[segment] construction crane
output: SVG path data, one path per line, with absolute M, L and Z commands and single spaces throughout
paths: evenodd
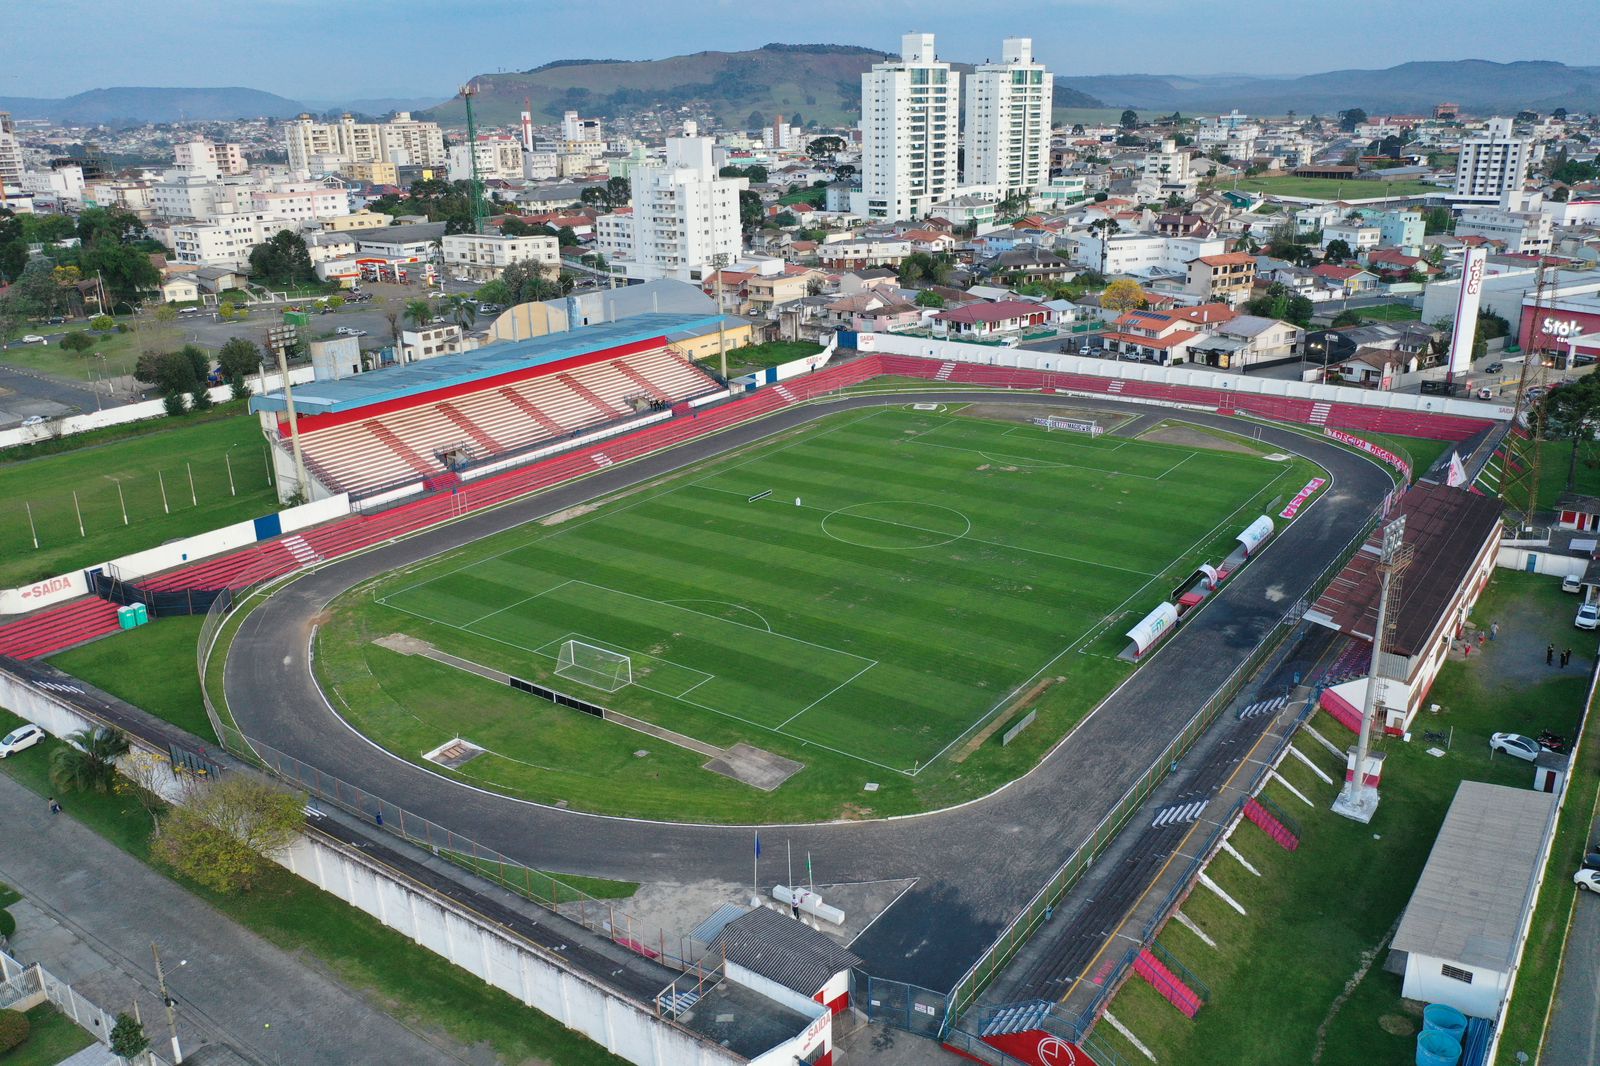
M 1539 265 L 1533 305 L 1525 313 L 1524 318 L 1534 325 L 1528 332 L 1528 341 L 1514 404 L 1511 426 L 1505 444 L 1505 466 L 1500 483 L 1500 497 L 1516 517 L 1519 529 L 1531 528 L 1538 503 L 1545 422 L 1545 410 L 1542 400 L 1547 391 L 1545 349 L 1541 346 L 1537 329 L 1546 302 L 1549 264 L 1541 258 Z
M 479 92 L 474 82 L 469 82 L 461 87 L 460 94 L 465 101 L 470 176 L 472 233 L 483 235 L 485 215 L 483 201 L 483 185 L 479 171 L 477 151 L 477 134 L 473 106 L 473 97 Z

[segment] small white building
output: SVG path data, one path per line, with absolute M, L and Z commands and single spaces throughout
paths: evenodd
M 1548 793 L 1481 782 L 1461 782 L 1392 942 L 1386 969 L 1403 975 L 1403 997 L 1430 1003 L 1444 1003 L 1474 1017 L 1495 1018 L 1505 993 L 1541 875 L 1545 838 L 1550 830 L 1554 797 Z
M 509 265 L 521 262 L 535 262 L 555 273 L 560 265 L 559 242 L 555 236 L 513 236 L 502 234 L 478 234 L 464 233 L 447 235 L 442 238 L 442 255 L 447 272 L 452 276 L 463 276 L 473 281 L 487 281 L 499 276 Z
M 465 350 L 462 328 L 457 324 L 435 322 L 423 326 L 402 330 L 400 334 L 400 354 L 402 363 L 411 363 L 446 355 L 455 354 Z

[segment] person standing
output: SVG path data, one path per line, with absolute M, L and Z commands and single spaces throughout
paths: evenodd
M 1561 654 L 1561 666 L 1563 669 L 1567 667 L 1571 661 L 1572 651 L 1570 648 L 1565 648 Z
M 1553 665 L 1555 652 L 1553 643 L 1547 644 L 1546 657 L 1547 666 Z
M 1492 640 L 1497 640 L 1498 632 L 1499 628 L 1498 621 L 1492 621 L 1489 631 L 1491 641 Z

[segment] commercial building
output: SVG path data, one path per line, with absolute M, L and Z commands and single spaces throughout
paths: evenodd
M 20 189 L 22 173 L 24 169 L 24 158 L 20 143 L 16 135 L 14 123 L 9 112 L 0 111 L 0 186 L 11 186 Z
M 436 123 L 413 120 L 409 112 L 400 112 L 388 123 L 359 123 L 348 113 L 335 123 L 318 123 L 308 114 L 302 114 L 284 126 L 289 168 L 297 170 L 315 171 L 336 170 L 353 163 L 389 162 L 399 165 L 444 166 L 447 159 L 442 133 Z
M 699 281 L 708 270 L 736 259 L 742 247 L 738 193 L 749 186 L 746 178 L 721 178 L 713 161 L 713 142 L 709 137 L 668 138 L 664 160 L 633 169 L 631 214 L 613 213 L 596 233 L 609 235 L 601 240 L 601 249 L 627 277 L 640 280 L 671 278 L 687 281 Z
M 499 276 L 509 265 L 521 262 L 535 262 L 555 273 L 560 269 L 559 240 L 553 236 L 512 236 L 501 234 L 453 234 L 442 237 L 442 252 L 446 271 L 453 276 L 463 276 L 473 281 L 487 281 Z
M 251 250 L 281 229 L 298 229 L 294 223 L 260 213 L 247 212 L 241 214 L 222 216 L 215 220 L 172 224 L 169 232 L 173 263 L 241 270 L 247 268 Z
M 349 197 L 344 183 L 334 176 L 316 180 L 275 182 L 265 187 L 251 190 L 249 194 L 249 206 L 253 212 L 301 222 L 337 217 L 349 214 Z
M 176 166 L 194 173 L 218 177 L 226 175 L 241 175 L 247 173 L 249 168 L 243 153 L 242 146 L 236 143 L 216 143 L 197 137 L 193 140 L 174 145 L 174 154 Z
M 1089 235 L 1077 238 L 1076 261 L 1100 270 L 1108 275 L 1159 272 L 1187 276 L 1189 263 L 1198 257 L 1223 255 L 1226 241 L 1222 238 L 1172 237 L 1150 234 L 1128 233 L 1100 237 Z
M 1030 194 L 1046 186 L 1049 180 L 1049 144 L 1053 98 L 1053 79 L 1050 73 L 1032 57 L 1032 39 L 1020 37 L 1004 39 L 1001 63 L 979 65 L 966 83 L 964 184 L 993 187 L 1002 199 L 1015 194 Z
M 523 149 L 518 139 L 507 136 L 480 136 L 471 153 L 476 156 L 479 179 L 485 180 L 495 179 L 509 181 L 521 180 L 524 176 Z M 472 175 L 472 163 L 467 144 L 450 146 L 447 172 L 449 181 L 471 180 Z
M 1185 290 L 1203 303 L 1220 302 L 1232 305 L 1242 302 L 1249 297 L 1255 279 L 1256 263 L 1254 255 L 1236 252 L 1221 255 L 1201 256 L 1188 263 L 1188 282 Z
M 1402 996 L 1413 1001 L 1447 1004 L 1472 1017 L 1495 1018 L 1509 989 L 1511 975 L 1539 881 L 1546 838 L 1552 830 L 1554 796 L 1540 791 L 1464 780 L 1458 787 L 1416 887 L 1397 928 L 1385 969 L 1403 975 Z
M 868 219 L 895 220 L 921 218 L 936 203 L 951 197 L 957 187 L 958 173 L 960 74 L 936 58 L 933 34 L 904 34 L 900 58 L 876 64 L 862 75 L 862 189 L 851 196 L 852 212 Z
M 380 185 L 394 186 L 398 184 L 397 166 L 391 162 L 370 161 L 370 162 L 349 163 L 340 168 L 340 173 L 354 181 Z
M 1553 221 L 1551 215 L 1538 211 L 1523 211 L 1509 210 L 1498 207 L 1484 207 L 1465 210 L 1456 221 L 1455 237 L 1477 236 L 1503 243 L 1505 251 L 1509 253 L 1547 253 L 1552 250 L 1553 234 Z
M 1532 145 L 1530 140 L 1515 135 L 1513 120 L 1509 118 L 1491 118 L 1484 133 L 1462 140 L 1458 159 L 1453 199 L 1467 203 L 1500 204 L 1508 192 L 1520 192 L 1526 179 Z

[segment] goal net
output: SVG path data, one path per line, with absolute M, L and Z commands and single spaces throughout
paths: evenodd
M 631 659 L 628 655 L 575 640 L 563 641 L 557 660 L 555 675 L 607 692 L 614 692 L 632 682 Z

